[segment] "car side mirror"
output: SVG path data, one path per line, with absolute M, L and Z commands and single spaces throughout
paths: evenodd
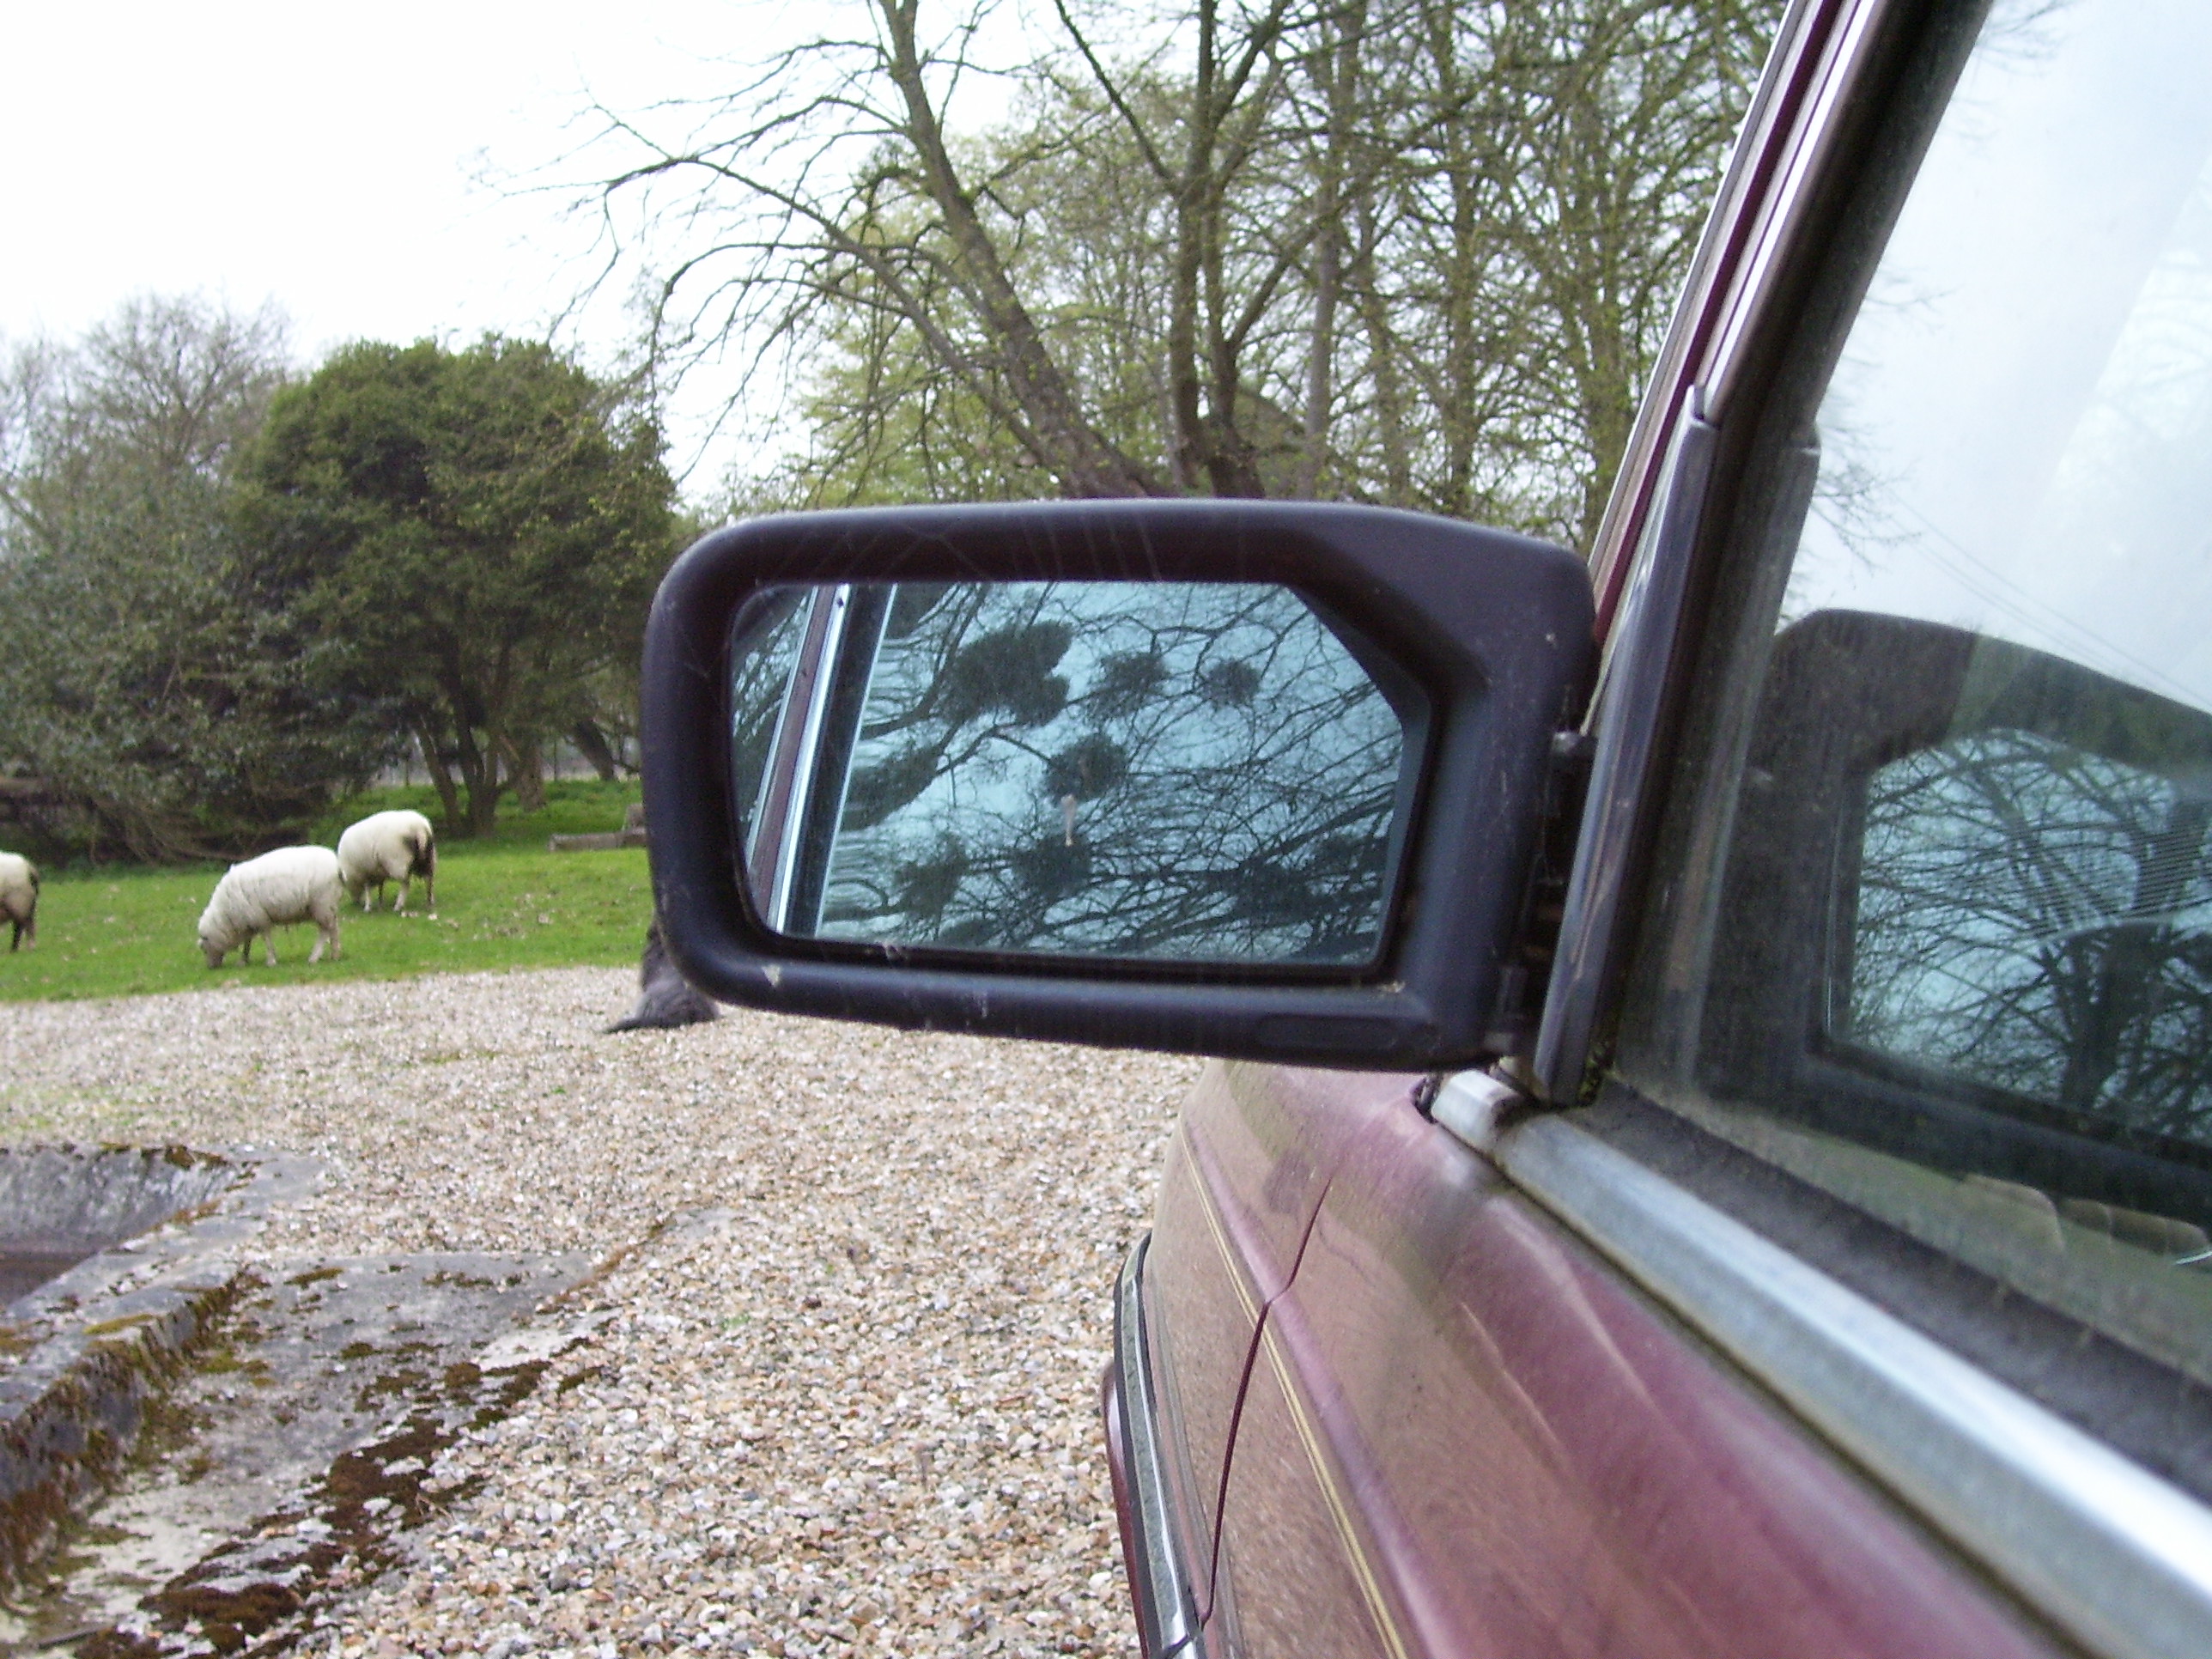
M 1590 588 L 1579 560 L 1545 544 L 1440 520 L 1358 507 L 1226 501 L 1117 501 L 856 511 L 762 520 L 708 536 L 678 562 L 656 599 L 645 653 L 643 746 L 656 898 L 668 946 L 696 984 L 738 1004 L 898 1024 L 1314 1063 L 1425 1066 L 1462 1063 L 1485 1052 L 1505 964 L 1520 928 L 1554 730 L 1579 704 L 1591 655 Z

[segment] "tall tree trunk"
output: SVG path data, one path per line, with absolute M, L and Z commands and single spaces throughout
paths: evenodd
M 427 773 L 439 797 L 445 825 L 448 833 L 458 836 L 468 833 L 459 793 L 456 781 L 440 750 L 437 734 L 426 721 L 415 726 L 416 745 L 423 759 Z
M 1211 470 L 1212 446 L 1203 410 L 1199 343 L 1207 210 L 1215 131 L 1214 84 L 1216 8 L 1212 0 L 1200 0 L 1195 80 L 1191 94 L 1186 153 L 1175 198 L 1174 252 L 1170 278 L 1167 347 L 1175 428 L 1172 434 L 1176 484 L 1186 492 L 1197 493 Z
M 526 740 L 506 739 L 502 743 L 519 809 L 527 814 L 544 811 L 546 805 L 543 744 L 534 738 Z
M 569 734 L 571 742 L 592 766 L 602 782 L 615 782 L 620 777 L 620 763 L 605 732 L 593 720 L 585 720 L 577 723 Z
M 497 802 L 501 786 L 499 762 L 495 754 L 487 749 L 483 755 L 480 775 L 470 781 L 468 793 L 469 834 L 472 836 L 487 835 L 495 827 Z
M 1310 326 L 1303 441 L 1297 477 L 1297 495 L 1310 500 L 1318 495 L 1328 445 L 1333 392 L 1333 367 L 1340 269 L 1338 239 L 1331 229 L 1324 228 L 1316 252 L 1313 319 Z
M 1316 195 L 1316 239 L 1304 428 L 1297 493 L 1309 500 L 1318 495 L 1328 448 L 1334 394 L 1336 318 L 1341 283 L 1344 240 L 1340 221 L 1348 152 L 1352 143 L 1366 7 L 1364 0 L 1358 0 L 1332 21 L 1316 62 L 1327 106 L 1327 131 Z
M 1480 240 L 1485 228 L 1481 193 L 1487 186 L 1476 163 L 1468 129 L 1476 125 L 1449 118 L 1440 122 L 1439 144 L 1450 201 L 1449 240 L 1444 263 L 1443 305 L 1445 342 L 1442 396 L 1437 400 L 1443 463 L 1436 508 L 1447 514 L 1464 515 L 1471 511 L 1474 458 L 1480 433 L 1477 346 L 1478 313 L 1486 301 L 1481 271 L 1486 260 Z M 1468 100 L 1458 35 L 1457 7 L 1445 4 L 1427 9 L 1422 23 L 1437 106 L 1443 111 L 1460 111 Z
M 495 824 L 497 799 L 501 785 L 499 745 L 495 737 L 479 744 L 474 726 L 464 720 L 456 723 L 455 770 L 466 793 L 465 813 L 459 833 L 471 836 L 488 833 Z
M 997 365 L 1039 447 L 1038 460 L 1056 472 L 1067 495 L 1086 497 L 1145 495 L 1162 493 L 1148 471 L 1115 447 L 1091 424 L 1019 293 L 954 163 L 928 89 L 916 33 L 917 0 L 878 0 L 890 49 L 885 66 L 906 112 L 902 136 L 913 149 L 924 187 L 940 214 L 953 252 L 952 270 L 997 348 Z
M 1396 507 L 1413 506 L 1411 447 L 1407 429 L 1407 413 L 1395 339 L 1390 328 L 1375 251 L 1380 234 L 1370 192 L 1359 204 L 1360 244 L 1356 263 L 1359 276 L 1355 292 L 1367 340 L 1376 414 L 1382 451 L 1384 481 L 1383 504 Z

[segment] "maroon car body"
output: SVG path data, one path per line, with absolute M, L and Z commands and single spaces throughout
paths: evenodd
M 1243 1066 L 1212 1075 L 1187 1106 L 1144 1272 L 1159 1335 L 1149 1363 L 1171 1382 L 1170 1421 L 1199 1475 L 1216 1446 L 1229 1468 L 1224 1496 L 1195 1505 L 1190 1541 L 1202 1645 L 1213 1650 L 1315 1654 L 2021 1654 L 2050 1652 L 1986 1588 L 1633 1289 L 1562 1224 L 1414 1106 L 1413 1079 L 1285 1076 Z M 1311 1148 L 1329 1164 L 1269 1218 L 1244 1220 L 1236 1158 L 1210 1149 L 1272 1141 Z M 1233 1313 L 1207 1309 L 1208 1281 L 1224 1285 Z M 1241 1375 L 1218 1361 L 1242 1347 L 1255 1362 Z

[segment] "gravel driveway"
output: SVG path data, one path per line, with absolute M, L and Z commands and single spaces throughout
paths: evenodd
M 892 1032 L 740 1013 L 678 1033 L 599 1034 L 634 994 L 628 973 L 572 970 L 209 992 L 99 1003 L 12 1005 L 0 1019 L 0 1139 L 251 1143 L 322 1157 L 332 1178 L 255 1243 L 267 1259 L 439 1249 L 589 1251 L 612 1261 L 583 1301 L 615 1316 L 556 1363 L 520 1411 L 449 1453 L 452 1475 L 483 1482 L 425 1530 L 419 1560 L 355 1594 L 330 1653 L 628 1653 L 662 1645 L 777 1652 L 1128 1653 L 1133 1644 L 1095 1405 L 1116 1268 L 1147 1216 L 1165 1136 L 1196 1066 L 1182 1060 Z

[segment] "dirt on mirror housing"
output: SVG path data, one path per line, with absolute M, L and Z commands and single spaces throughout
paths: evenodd
M 279 1145 L 326 1165 L 322 1188 L 274 1212 L 246 1249 L 248 1340 L 226 1337 L 178 1387 L 161 1439 L 80 1540 L 76 1601 L 20 1607 L 76 1652 L 301 1650 L 320 1654 L 611 1654 L 671 1650 L 1121 1654 L 1134 1650 L 1094 1403 L 1118 1261 L 1146 1221 L 1173 1109 L 1197 1068 L 1185 1060 L 897 1033 L 739 1014 L 688 1031 L 601 1035 L 634 994 L 626 973 L 571 970 L 23 1006 L 0 1040 L 0 1139 Z M 435 1253 L 535 1262 L 474 1347 L 461 1323 L 430 1340 L 439 1268 L 404 1269 L 383 1291 L 362 1264 Z M 210 1443 L 251 1444 L 306 1501 L 258 1510 L 214 1475 Z M 257 1573 L 298 1599 L 255 1636 L 234 1615 Z M 189 1554 L 149 1605 L 111 1618 L 134 1576 L 149 1583 Z M 532 1314 L 585 1261 L 600 1266 Z

